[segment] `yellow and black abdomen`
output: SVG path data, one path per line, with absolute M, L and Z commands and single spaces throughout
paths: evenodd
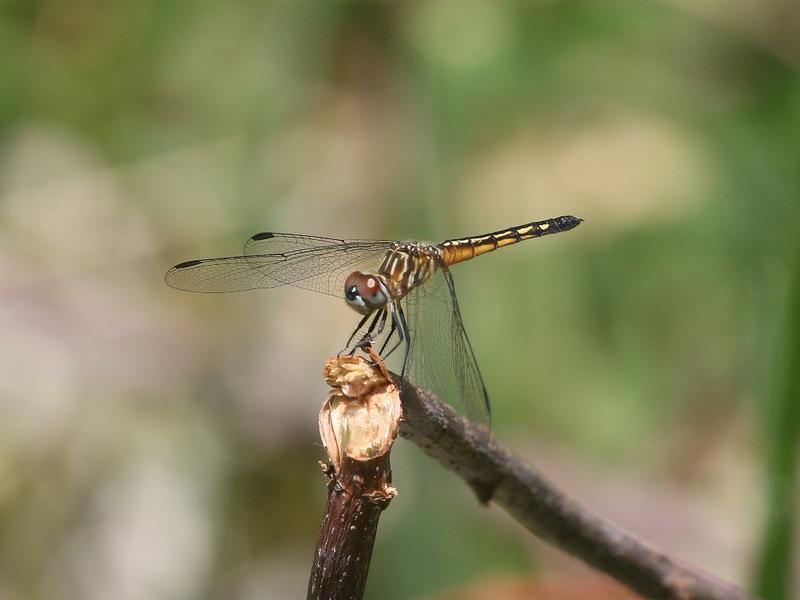
M 438 245 L 445 263 L 449 266 L 497 249 L 501 247 L 517 243 L 521 241 L 570 230 L 582 222 L 580 218 L 572 216 L 562 216 L 554 218 L 535 222 L 474 237 L 463 238 L 444 241 Z

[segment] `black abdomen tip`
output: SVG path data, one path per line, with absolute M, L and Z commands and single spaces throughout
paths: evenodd
M 274 237 L 275 234 L 272 232 L 262 232 L 252 236 L 251 240 L 257 241 L 262 240 L 270 239 Z
M 584 220 L 578 217 L 570 215 L 561 216 L 553 219 L 560 231 L 566 231 L 572 229 L 580 224 Z
M 199 264 L 203 261 L 199 260 L 192 260 L 184 262 L 178 264 L 173 268 L 177 269 L 182 269 L 194 266 Z

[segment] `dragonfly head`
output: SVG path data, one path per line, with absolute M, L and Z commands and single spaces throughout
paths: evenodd
M 378 309 L 382 308 L 387 304 L 389 295 L 386 286 L 380 277 L 356 271 L 349 275 L 345 283 L 345 298 L 349 306 L 362 315 L 367 315 Z

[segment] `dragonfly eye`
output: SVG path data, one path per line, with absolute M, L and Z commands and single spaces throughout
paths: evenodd
M 348 304 L 361 314 L 368 314 L 374 310 L 381 308 L 386 304 L 388 300 L 385 286 L 377 276 L 366 274 L 359 272 L 354 272 L 347 279 L 345 283 L 345 297 Z

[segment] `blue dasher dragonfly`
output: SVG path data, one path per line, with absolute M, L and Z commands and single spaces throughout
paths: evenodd
M 180 263 L 168 271 L 164 280 L 172 287 L 193 292 L 233 292 L 289 285 L 344 299 L 362 317 L 342 351 L 350 353 L 370 345 L 385 360 L 403 346 L 399 367 L 401 378 L 433 392 L 459 409 L 475 423 L 488 425 L 490 418 L 489 398 L 462 320 L 450 267 L 480 255 L 524 240 L 567 231 L 580 224 L 582 219 L 572 216 L 560 216 L 477 236 L 447 240 L 438 244 L 417 241 L 347 240 L 308 235 L 268 232 L 256 234 L 246 242 L 243 256 L 200 259 Z

